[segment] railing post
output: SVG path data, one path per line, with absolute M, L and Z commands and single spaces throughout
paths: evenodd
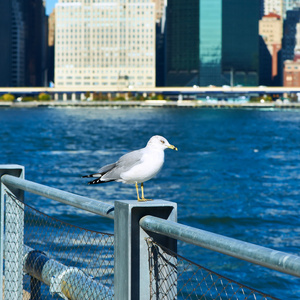
M 6 196 L 5 223 L 5 229 L 6 233 L 5 238 L 5 276 L 4 299 L 22 299 L 23 289 L 22 291 L 23 283 L 23 245 L 24 223 L 24 211 L 22 207 L 7 197 Z M 1 212 L 0 217 L 1 221 L 0 234 L 0 289 L 3 295 L 3 269 L 4 247 L 4 207 L 5 203 L 4 198 L 6 193 L 5 191 L 6 187 L 1 182 Z M 24 167 L 19 165 L 0 165 L 0 177 L 5 174 L 7 174 L 18 177 L 24 178 Z M 20 201 L 24 201 L 24 192 L 16 189 L 10 189 L 10 192 L 16 196 Z
M 125 201 L 115 201 L 115 221 L 114 225 L 115 243 L 114 249 L 115 261 L 115 281 L 115 300 L 150 300 L 150 274 L 148 251 L 146 239 L 150 235 L 139 226 L 139 222 L 142 217 L 146 215 L 150 215 L 173 221 L 177 221 L 177 203 L 160 200 L 142 202 L 125 200 Z M 176 252 L 177 248 L 177 241 L 171 238 L 156 235 L 156 239 L 161 244 Z

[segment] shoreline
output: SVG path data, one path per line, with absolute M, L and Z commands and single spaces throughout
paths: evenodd
M 169 101 L 163 100 L 128 101 L 72 101 L 36 101 L 20 102 L 0 101 L 0 108 L 23 108 L 52 107 L 127 107 L 137 107 L 145 108 L 150 107 L 157 108 L 155 107 L 178 108 L 249 108 L 270 109 L 274 108 L 279 109 L 300 109 L 300 102 L 284 103 L 273 102 L 267 103 L 252 103 L 248 102 L 244 103 L 239 103 L 222 101 L 214 102 L 206 102 L 194 100 Z

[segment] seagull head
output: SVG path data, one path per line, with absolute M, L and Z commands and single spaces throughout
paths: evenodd
M 147 146 L 149 146 L 163 149 L 164 150 L 168 148 L 174 150 L 178 151 L 177 147 L 174 146 L 169 143 L 167 139 L 161 136 L 157 135 L 152 137 L 151 137 L 147 144 Z

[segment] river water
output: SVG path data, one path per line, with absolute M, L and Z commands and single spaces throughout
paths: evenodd
M 178 152 L 165 150 L 165 165 L 157 177 L 145 183 L 145 192 L 147 198 L 170 200 L 178 203 L 178 221 L 181 223 L 282 251 L 299 254 L 300 246 L 300 110 L 223 109 L 139 108 L 41 108 L 25 109 L 0 109 L 1 131 L 1 140 L 0 163 L 5 164 L 20 164 L 25 166 L 27 179 L 50 186 L 111 203 L 115 200 L 136 199 L 136 194 L 134 186 L 116 183 L 88 186 L 81 176 L 95 171 L 103 165 L 113 162 L 121 155 L 129 151 L 144 147 L 150 137 L 157 134 L 162 135 L 178 148 Z M 300 290 L 299 279 L 179 242 L 180 254 L 221 274 L 282 299 L 300 299 Z M 109 232 L 113 232 L 113 223 L 109 220 L 101 219 L 55 202 L 26 194 L 26 201 L 43 212 L 57 218 L 79 226 Z

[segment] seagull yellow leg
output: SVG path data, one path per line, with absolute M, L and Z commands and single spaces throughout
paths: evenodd
M 139 201 L 151 201 L 154 199 L 145 199 L 144 194 L 144 185 L 142 182 L 141 185 L 142 199 Z
M 136 182 L 135 185 L 137 193 L 137 199 L 138 201 L 142 201 L 139 196 L 138 184 Z
M 141 199 L 139 196 L 138 184 L 136 182 L 135 185 L 137 193 L 137 200 L 141 202 L 147 201 L 148 200 L 143 198 L 145 197 L 143 196 L 142 197 Z M 144 196 L 143 191 L 142 189 L 142 191 L 142 196 L 143 194 Z

